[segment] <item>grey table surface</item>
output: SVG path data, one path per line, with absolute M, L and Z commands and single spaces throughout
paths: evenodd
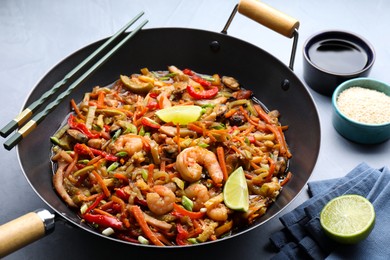
M 67 1 L 45 0 L 0 0 L 0 127 L 4 125 L 19 113 L 27 97 L 35 85 L 52 67 L 72 53 L 86 45 L 111 35 L 130 19 L 141 11 L 145 11 L 145 18 L 150 19 L 145 28 L 166 27 L 181 27 L 201 29 L 217 32 L 221 31 L 237 1 L 233 0 L 168 0 L 164 1 L 152 0 L 71 0 Z M 269 259 L 276 253 L 269 245 L 269 235 L 281 228 L 280 220 L 276 217 L 264 225 L 241 236 L 208 246 L 191 249 L 167 250 L 147 250 L 110 241 L 91 234 L 61 221 L 57 221 L 54 233 L 6 257 L 6 259 L 98 259 L 155 257 L 161 259 L 185 259 Z M 335 29 L 353 32 L 367 39 L 375 47 L 376 59 L 370 77 L 389 83 L 390 40 L 389 25 L 390 2 L 386 0 L 296 0 L 292 1 L 272 0 L 264 0 L 264 2 L 300 20 L 299 39 L 294 71 L 302 80 L 302 47 L 306 39 L 318 31 Z M 334 129 L 331 123 L 331 98 L 316 93 L 309 88 L 318 110 L 321 124 L 321 146 L 317 164 L 309 180 L 317 180 L 343 176 L 358 164 L 363 161 L 376 168 L 390 165 L 390 142 L 369 146 L 355 144 L 341 137 Z M 8 151 L 0 147 L 0 225 L 38 208 L 49 208 L 36 194 L 25 178 L 19 164 L 16 149 Z M 287 64 L 290 56 L 291 40 L 281 36 L 243 16 L 237 15 L 229 29 L 228 34 L 259 46 Z M 280 216 L 290 211 L 308 198 L 307 192 L 305 188 L 292 203 L 281 212 Z

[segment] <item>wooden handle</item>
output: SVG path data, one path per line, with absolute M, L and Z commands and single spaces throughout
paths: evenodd
M 44 223 L 42 219 L 36 212 L 31 212 L 18 218 L 11 221 L 0 226 L 0 258 L 1 258 L 45 236 L 46 231 Z
M 295 29 L 299 29 L 299 21 L 271 7 L 259 1 L 255 0 L 240 0 L 238 7 L 238 12 L 255 21 L 289 38 L 293 37 Z

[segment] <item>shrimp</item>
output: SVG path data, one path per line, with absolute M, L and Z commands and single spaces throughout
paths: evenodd
M 216 221 L 220 221 L 222 222 L 227 220 L 228 218 L 228 210 L 226 206 L 222 203 L 223 201 L 223 195 L 221 192 L 220 194 L 212 198 L 205 202 L 205 206 L 207 210 L 206 213 L 208 217 Z
M 112 143 L 108 146 L 109 151 L 113 154 L 123 151 L 127 152 L 128 155 L 131 156 L 137 152 L 141 151 L 143 148 L 143 143 L 142 139 L 138 136 L 133 134 L 126 134 L 118 137 L 116 141 Z
M 191 199 L 194 203 L 193 208 L 194 211 L 198 211 L 205 206 L 204 205 L 204 204 L 210 197 L 206 186 L 202 184 L 196 183 L 189 185 L 184 191 L 186 196 Z
M 147 193 L 146 196 L 146 201 L 150 211 L 157 215 L 163 215 L 173 210 L 173 205 L 176 199 L 176 197 L 173 191 L 169 188 L 165 186 L 161 185 L 157 185 L 152 188 L 152 192 Z
M 177 157 L 176 164 L 177 169 L 183 179 L 190 182 L 194 182 L 198 181 L 201 177 L 202 171 L 202 165 L 206 168 L 212 180 L 217 184 L 222 183 L 223 179 L 223 174 L 220 166 L 217 159 L 216 155 L 212 152 L 206 149 L 199 146 L 196 146 L 184 149 Z

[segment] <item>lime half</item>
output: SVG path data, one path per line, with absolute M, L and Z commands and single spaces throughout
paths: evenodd
M 238 167 L 233 173 L 231 173 L 225 184 L 223 191 L 224 197 L 224 201 L 225 205 L 231 209 L 239 211 L 247 211 L 249 207 L 249 199 L 248 188 L 245 176 L 242 167 Z
M 320 223 L 325 233 L 334 240 L 344 244 L 354 244 L 366 238 L 372 230 L 375 224 L 375 211 L 373 206 L 369 200 L 359 195 L 350 194 L 348 195 L 344 195 L 334 198 L 325 205 L 320 214 Z
M 157 111 L 156 114 L 161 120 L 167 123 L 171 122 L 175 124 L 185 125 L 189 123 L 193 122 L 199 119 L 200 115 L 201 115 L 202 109 L 200 106 L 190 105 L 177 105 L 179 106 L 174 106 L 162 109 Z

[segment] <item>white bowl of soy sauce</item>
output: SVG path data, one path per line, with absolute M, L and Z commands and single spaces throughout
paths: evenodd
M 306 41 L 303 48 L 303 54 L 304 58 L 303 65 L 303 76 L 307 85 L 315 91 L 323 95 L 331 96 L 338 85 L 347 80 L 359 77 L 368 77 L 375 60 L 375 51 L 371 44 L 364 38 L 354 33 L 343 31 L 322 31 L 310 37 Z

